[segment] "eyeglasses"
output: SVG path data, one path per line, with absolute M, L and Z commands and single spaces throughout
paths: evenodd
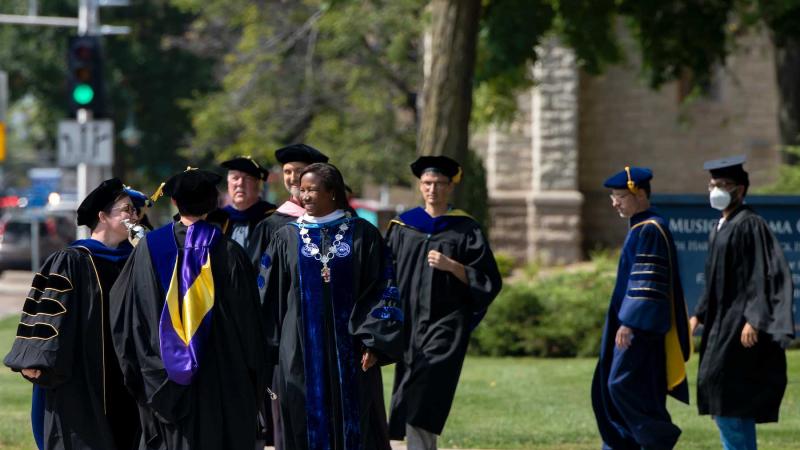
M 123 213 L 127 213 L 130 215 L 136 214 L 136 209 L 133 205 L 129 204 L 128 204 L 121 206 L 112 208 L 112 211 L 118 211 Z

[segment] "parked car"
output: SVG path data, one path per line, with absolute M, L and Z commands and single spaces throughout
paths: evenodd
M 20 211 L 5 212 L 0 219 L 0 274 L 5 270 L 32 270 L 31 233 L 32 229 L 31 224 L 34 219 Z M 75 239 L 76 231 L 76 224 L 74 212 L 66 212 L 62 213 L 48 213 L 38 221 L 39 241 L 39 265 L 48 256 L 54 252 L 65 247 Z

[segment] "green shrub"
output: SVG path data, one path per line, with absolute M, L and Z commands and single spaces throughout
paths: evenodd
M 506 286 L 489 309 L 487 316 L 473 334 L 470 351 L 475 354 L 497 356 L 544 356 L 555 357 L 588 356 L 597 354 L 609 299 L 614 286 L 615 275 L 609 257 L 599 257 L 592 270 L 570 272 L 564 271 L 529 282 L 522 282 Z
M 501 252 L 494 253 L 495 260 L 497 264 L 500 275 L 504 278 L 509 277 L 512 273 L 515 267 L 516 263 L 515 259 L 510 255 L 506 253 Z

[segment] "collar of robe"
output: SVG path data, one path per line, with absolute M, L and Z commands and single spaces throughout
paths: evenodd
M 300 205 L 294 202 L 287 200 L 278 208 L 276 212 L 284 214 L 290 216 L 295 217 L 299 217 L 305 214 L 305 209 Z
M 344 210 L 338 209 L 331 213 L 320 217 L 312 216 L 305 214 L 298 218 L 297 222 L 300 223 L 301 221 L 307 226 L 318 225 L 316 226 L 325 225 L 343 218 L 347 215 Z
M 226 205 L 223 209 L 228 215 L 230 220 L 233 222 L 248 222 L 254 220 L 259 220 L 263 218 L 269 210 L 274 210 L 275 206 L 268 202 L 259 199 L 255 204 L 244 210 L 238 210 L 232 205 Z
M 429 234 L 435 234 L 451 228 L 457 223 L 467 218 L 473 220 L 469 214 L 462 210 L 451 208 L 443 215 L 435 217 L 430 216 L 426 210 L 421 207 L 417 207 L 403 213 L 395 221 L 402 225 L 408 226 L 422 232 Z
M 220 232 L 218 228 L 202 220 L 188 226 L 183 247 L 179 249 L 174 234 L 175 223 L 169 224 L 146 235 L 151 261 L 160 281 L 165 300 L 159 323 L 159 342 L 162 360 L 169 379 L 181 385 L 189 385 L 200 366 L 210 332 L 212 311 L 214 305 L 215 295 L 210 251 L 220 238 Z
M 116 263 L 124 260 L 128 258 L 132 252 L 133 248 L 127 241 L 123 241 L 117 248 L 111 248 L 106 246 L 101 242 L 92 238 L 77 240 L 70 244 L 70 247 L 82 247 L 86 249 L 94 256 Z

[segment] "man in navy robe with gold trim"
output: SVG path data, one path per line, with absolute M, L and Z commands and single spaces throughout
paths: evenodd
M 136 397 L 143 429 L 139 449 L 190 450 L 252 450 L 256 445 L 257 415 L 267 388 L 267 356 L 254 270 L 243 248 L 228 238 L 216 227 L 205 220 L 208 213 L 216 208 L 218 175 L 203 170 L 189 169 L 167 180 L 163 191 L 174 200 L 180 214 L 180 220 L 150 232 L 138 244 L 112 290 L 112 295 L 117 301 L 111 305 L 111 334 L 127 388 Z
M 592 402 L 604 450 L 673 449 L 682 431 L 673 423 L 666 407 L 666 396 L 670 395 L 687 404 L 689 400 L 685 364 L 692 352 L 686 308 L 677 263 L 675 247 L 665 219 L 651 210 L 649 201 L 652 172 L 646 168 L 626 167 L 622 171 L 607 179 L 603 185 L 611 190 L 612 205 L 621 217 L 628 218 L 630 227 L 621 252 L 616 285 L 612 295 L 602 339 L 599 359 L 592 385 Z

